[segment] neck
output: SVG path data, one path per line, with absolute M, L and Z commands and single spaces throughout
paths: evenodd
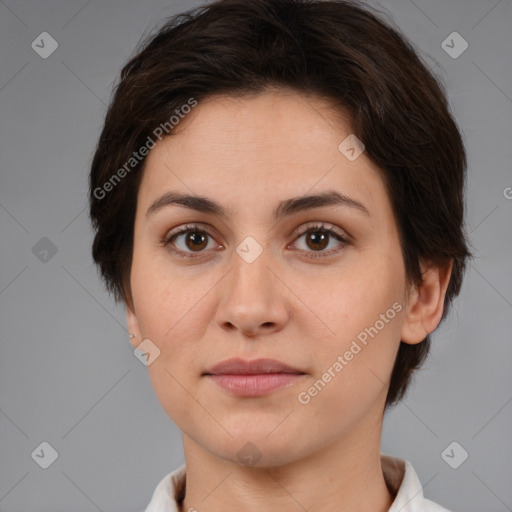
M 388 512 L 395 497 L 388 490 L 382 471 L 380 456 L 380 439 L 382 417 L 379 424 L 360 425 L 351 432 L 322 450 L 285 464 L 262 468 L 246 467 L 215 456 L 204 450 L 187 436 L 183 436 L 186 465 L 186 494 L 181 511 L 207 510 L 211 512 L 254 512 L 264 510 L 268 512 L 284 512 L 302 510 L 321 512 Z

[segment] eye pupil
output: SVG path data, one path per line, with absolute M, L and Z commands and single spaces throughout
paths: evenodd
M 313 245 L 317 245 L 320 244 L 320 247 L 310 247 L 321 250 L 325 248 L 327 244 L 322 242 L 324 242 L 328 239 L 329 235 L 324 232 L 320 231 L 314 231 L 309 233 L 307 238 L 308 240 L 312 240 Z
M 207 234 L 196 231 L 192 231 L 187 235 L 186 240 L 187 247 L 190 249 L 200 249 L 204 248 L 205 242 L 206 240 L 206 246 L 207 244 L 207 239 L 205 235 Z M 192 246 L 189 245 L 189 241 L 192 241 Z

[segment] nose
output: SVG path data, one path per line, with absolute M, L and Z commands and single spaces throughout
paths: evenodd
M 289 314 L 287 287 L 279 277 L 278 266 L 274 264 L 269 250 L 265 249 L 254 261 L 248 262 L 237 253 L 233 253 L 233 267 L 226 277 L 220 281 L 218 289 L 219 301 L 215 319 L 222 329 L 233 331 L 237 330 L 244 335 L 250 337 L 255 337 L 276 332 L 282 329 L 288 320 Z

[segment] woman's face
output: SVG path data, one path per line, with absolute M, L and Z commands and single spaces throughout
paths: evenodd
M 144 348 L 157 357 L 147 366 L 156 394 L 165 411 L 194 445 L 215 456 L 238 463 L 280 465 L 311 455 L 343 439 L 354 442 L 380 430 L 387 388 L 406 319 L 406 278 L 397 229 L 387 191 L 373 164 L 353 144 L 339 145 L 352 133 L 348 125 L 333 116 L 333 107 L 320 98 L 313 99 L 294 92 L 277 90 L 249 98 L 214 97 L 201 102 L 173 129 L 173 135 L 158 142 L 148 155 L 138 197 L 131 278 L 134 313 L 127 309 L 130 332 L 135 333 L 134 346 L 146 338 L 152 342 Z M 297 370 L 293 375 L 271 366 L 252 368 L 252 377 L 232 368 L 221 377 L 212 367 L 232 358 L 250 361 L 263 358 L 276 360 Z M 149 213 L 152 204 L 168 193 L 206 197 L 224 216 L 198 201 L 188 200 L 187 205 L 163 201 Z M 344 200 L 320 201 L 305 198 L 336 192 Z M 186 226 L 190 231 L 173 236 Z

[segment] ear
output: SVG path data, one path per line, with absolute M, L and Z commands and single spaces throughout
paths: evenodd
M 140 332 L 139 324 L 133 307 L 125 304 L 125 308 L 128 328 L 129 333 L 136 335 L 130 339 L 130 341 L 135 348 L 140 344 L 142 340 Z
M 419 343 L 436 328 L 441 320 L 444 308 L 444 303 L 446 292 L 450 279 L 454 259 L 450 259 L 449 263 L 442 266 L 431 264 L 421 264 L 423 280 L 421 284 L 417 286 L 413 286 L 407 304 L 401 335 L 401 340 L 406 343 L 411 344 L 415 344 Z

